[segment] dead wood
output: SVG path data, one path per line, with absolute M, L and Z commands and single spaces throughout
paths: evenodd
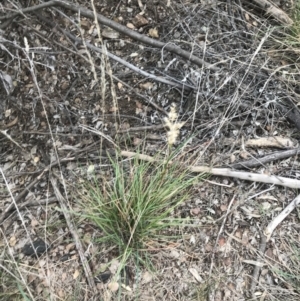
M 266 248 L 266 244 L 270 239 L 272 235 L 272 234 L 276 228 L 293 210 L 300 205 L 300 195 L 298 195 L 284 210 L 271 221 L 265 229 L 263 234 L 262 234 L 260 246 L 259 251 L 259 256 L 258 261 L 262 263 L 261 265 L 256 265 L 254 269 L 252 277 L 252 281 L 250 290 L 254 297 L 254 295 L 255 289 L 257 284 L 260 270 L 263 263 L 262 259 Z
M 266 0 L 254 0 L 254 2 L 258 4 L 262 9 L 266 11 L 267 14 L 272 16 L 283 24 L 286 25 L 292 25 L 293 23 L 292 19 L 282 10 L 275 6 L 273 4 Z
M 166 50 L 178 55 L 199 66 L 204 67 L 208 69 L 215 70 L 220 70 L 216 66 L 212 65 L 184 50 L 178 46 L 169 43 L 165 43 L 158 40 L 152 39 L 145 35 L 143 35 L 107 18 L 100 14 L 97 14 L 97 19 L 100 24 L 107 26 L 135 40 L 143 43 L 152 47 Z M 38 10 L 53 6 L 57 6 L 65 8 L 70 10 L 76 13 L 80 13 L 80 15 L 94 20 L 95 17 L 93 12 L 87 9 L 65 1 L 53 0 L 39 5 L 33 6 L 23 9 L 21 9 L 17 12 L 0 17 L 0 21 L 4 21 L 17 16 L 20 14 L 24 14 L 37 11 Z
M 200 173 L 205 173 L 213 175 L 224 176 L 236 178 L 244 180 L 256 182 L 267 183 L 296 189 L 300 188 L 300 180 L 287 178 L 273 175 L 262 174 L 246 172 L 237 171 L 233 171 L 229 169 L 223 168 L 213 168 L 206 166 L 190 166 L 189 169 L 191 172 Z M 150 156 L 127 151 L 121 151 L 121 155 L 127 157 L 132 158 L 137 157 L 142 160 L 153 162 L 157 161 L 156 159 Z
M 297 149 L 293 149 L 284 151 L 280 151 L 272 153 L 261 158 L 253 159 L 245 161 L 232 164 L 229 165 L 229 167 L 234 169 L 251 168 L 255 167 L 262 166 L 267 163 L 283 159 L 287 159 L 288 158 L 296 155 L 300 152 L 300 148 L 295 148 Z
M 108 57 L 119 63 L 120 63 L 125 66 L 137 73 L 149 79 L 151 79 L 157 82 L 160 82 L 180 89 L 187 88 L 191 89 L 196 90 L 197 88 L 184 83 L 177 82 L 171 81 L 160 76 L 157 76 L 153 74 L 147 72 L 139 68 L 117 56 L 111 53 L 106 50 L 105 53 Z M 54 23 L 39 14 L 35 12 L 33 12 L 38 18 L 47 23 L 51 26 L 56 28 L 58 29 L 65 35 L 69 38 L 78 43 L 83 44 L 83 43 L 90 49 L 94 51 L 102 54 L 104 53 L 102 49 L 93 45 L 90 43 L 79 38 L 78 38 L 69 32 L 61 28 L 60 28 Z M 155 108 L 156 107 L 158 109 L 156 104 Z M 151 104 L 154 105 L 154 103 Z

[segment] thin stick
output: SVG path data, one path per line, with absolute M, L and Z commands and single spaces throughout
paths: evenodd
M 199 173 L 207 173 L 213 175 L 224 176 L 236 178 L 249 181 L 256 182 L 267 183 L 286 187 L 293 188 L 300 188 L 300 182 L 299 180 L 282 177 L 279 176 L 262 174 L 246 172 L 238 171 L 233 171 L 229 169 L 223 168 L 213 168 L 205 166 L 191 166 L 187 168 L 192 172 Z M 127 157 L 136 157 L 142 160 L 145 160 L 150 162 L 154 162 L 156 160 L 152 157 L 147 155 L 143 155 L 132 152 L 126 151 L 121 151 L 121 155 Z
M 167 50 L 182 57 L 199 66 L 204 66 L 205 68 L 217 71 L 220 69 L 206 62 L 200 58 L 191 54 L 189 51 L 184 50 L 178 46 L 169 43 L 165 43 L 148 37 L 130 29 L 99 14 L 97 14 L 97 19 L 99 23 L 109 27 L 134 39 L 152 47 Z M 94 20 L 94 13 L 90 10 L 76 5 L 66 1 L 52 0 L 39 5 L 34 6 L 20 10 L 18 12 L 0 17 L 0 21 L 5 20 L 16 17 L 17 15 L 35 11 L 44 8 L 54 6 L 59 6 L 72 11 L 76 13 L 80 13 L 80 15 Z
M 270 222 L 264 231 L 262 235 L 259 251 L 259 255 L 258 262 L 262 262 L 263 255 L 265 251 L 266 247 L 266 243 L 270 240 L 272 234 L 278 225 L 293 211 L 296 207 L 300 205 L 300 195 L 298 195 L 283 211 Z M 261 265 L 256 265 L 253 272 L 252 277 L 251 287 L 250 290 L 254 297 L 254 295 L 255 290 L 258 280 L 259 274 L 261 267 Z
M 267 155 L 261 158 L 256 158 L 249 160 L 241 162 L 234 163 L 229 165 L 230 168 L 238 169 L 245 168 L 251 168 L 263 165 L 269 162 L 288 158 L 297 154 L 300 153 L 300 148 L 298 148 L 294 149 L 275 152 Z
M 84 255 L 84 252 L 83 247 L 80 240 L 75 227 L 72 222 L 70 214 L 66 204 L 66 201 L 62 195 L 53 176 L 51 174 L 50 178 L 54 191 L 63 213 L 69 229 L 75 242 L 77 250 L 79 254 L 84 271 L 89 285 L 95 294 L 97 291 L 90 267 L 86 258 Z
M 105 50 L 105 55 L 111 59 L 127 67 L 137 73 L 149 79 L 182 89 L 183 88 L 187 88 L 195 90 L 196 88 L 190 85 L 183 83 L 171 81 L 163 77 L 154 75 L 143 70 L 130 63 L 115 55 Z M 78 43 L 82 43 L 86 47 L 90 49 L 99 53 L 104 54 L 103 49 L 99 48 L 84 40 L 79 38 L 67 31 L 59 27 L 53 22 L 42 16 L 36 12 L 33 12 L 38 18 L 49 25 L 58 29 L 65 35 L 69 38 Z M 151 104 L 161 111 L 163 110 L 152 102 Z M 86 60 L 89 62 L 90 64 L 90 60 Z M 82 55 L 81 57 L 85 59 Z M 116 77 L 112 76 L 114 79 Z
M 293 24 L 293 20 L 282 10 L 273 5 L 270 1 L 264 0 L 254 0 L 262 9 L 266 10 L 266 13 L 273 16 L 275 18 L 282 23 L 286 25 L 291 25 Z
M 284 210 L 269 223 L 264 232 L 264 234 L 266 237 L 267 241 L 269 240 L 273 232 L 278 225 L 293 211 L 296 207 L 300 205 L 300 195 L 298 195 Z

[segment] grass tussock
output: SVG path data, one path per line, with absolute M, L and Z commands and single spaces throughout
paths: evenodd
M 295 7 L 293 10 L 291 14 L 291 18 L 293 19 L 293 23 L 292 25 L 288 27 L 284 27 L 279 33 L 275 32 L 279 35 L 277 37 L 275 36 L 279 48 L 285 50 L 291 51 L 291 50 L 296 52 L 296 54 L 298 53 L 300 46 L 300 1 L 295 2 Z M 298 57 L 296 57 L 292 54 L 289 51 L 284 58 L 289 61 L 294 62 L 298 60 Z M 282 38 L 278 40 L 279 37 L 283 37 Z
M 176 106 L 172 106 L 168 118 L 164 121 L 168 128 L 167 137 L 168 149 L 165 161 L 147 162 L 138 159 L 138 155 L 135 159 L 123 161 L 117 159 L 111 159 L 111 176 L 109 180 L 95 175 L 93 180 L 84 184 L 80 198 L 82 200 L 84 216 L 95 224 L 102 232 L 101 241 L 117 247 L 120 256 L 125 261 L 133 254 L 136 259 L 137 254 L 146 253 L 140 251 L 150 251 L 153 247 L 160 248 L 158 242 L 169 238 L 172 233 L 172 227 L 181 225 L 185 222 L 174 214 L 175 209 L 189 197 L 189 192 L 196 178 L 191 176 L 187 168 L 182 164 L 170 159 L 174 157 L 171 150 L 177 138 L 183 124 L 177 122 Z M 138 256 L 141 261 L 143 256 Z
M 153 163 L 139 161 L 138 159 L 133 159 L 135 160 L 122 162 L 112 160 L 112 170 L 114 175 L 113 180 L 109 181 L 96 179 L 84 186 L 82 197 L 82 203 L 84 206 L 84 216 L 101 229 L 103 236 L 101 240 L 118 247 L 119 253 L 123 258 L 127 258 L 136 251 L 149 250 L 148 245 L 151 241 L 158 241 L 164 238 L 164 230 L 168 230 L 173 226 L 177 226 L 182 224 L 184 220 L 174 217 L 174 210 L 188 198 L 190 189 L 196 179 L 192 177 L 177 164 L 162 163 L 158 165 L 153 165 Z

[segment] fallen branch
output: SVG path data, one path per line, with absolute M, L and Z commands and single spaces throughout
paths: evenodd
M 238 171 L 233 171 L 229 169 L 223 168 L 213 168 L 205 166 L 190 166 L 189 169 L 191 172 L 200 173 L 207 173 L 213 175 L 222 176 L 226 176 L 240 179 L 250 181 L 256 182 L 267 183 L 286 187 L 293 188 L 300 188 L 300 182 L 299 180 L 282 177 L 273 175 L 269 175 L 254 173 Z M 121 155 L 129 158 L 136 157 L 142 160 L 152 162 L 159 161 L 154 158 L 150 156 L 127 151 L 121 151 Z
M 175 87 L 182 89 L 183 88 L 189 88 L 194 90 L 197 88 L 184 83 L 183 83 L 171 81 L 163 77 L 154 75 L 143 70 L 130 63 L 115 55 L 107 51 L 104 52 L 106 53 L 108 57 L 121 64 L 127 67 L 137 73 L 147 78 L 147 79 L 151 79 L 157 82 L 159 82 Z M 61 29 L 65 35 L 72 39 L 74 41 L 78 43 L 83 43 L 82 39 L 76 37 L 70 33 L 66 31 Z M 97 47 L 86 41 L 85 42 L 86 46 L 92 50 L 94 51 L 102 54 L 103 52 L 101 48 Z
M 193 55 L 189 52 L 184 50 L 178 46 L 174 45 L 170 43 L 165 43 L 148 37 L 130 29 L 99 14 L 97 14 L 97 19 L 100 24 L 107 26 L 119 32 L 128 36 L 133 39 L 141 42 L 152 47 L 166 50 L 178 55 L 181 57 L 186 59 L 199 66 L 204 66 L 205 68 L 217 71 L 220 69 L 206 62 L 198 57 Z M 70 10 L 76 13 L 80 13 L 80 15 L 94 20 L 95 17 L 92 11 L 66 1 L 52 0 L 39 5 L 33 6 L 27 8 L 21 9 L 17 12 L 0 17 L 0 21 L 4 21 L 22 14 L 33 12 L 38 10 L 53 6 L 57 6 L 65 8 Z
M 269 162 L 284 159 L 291 157 L 300 153 L 300 148 L 295 148 L 297 149 L 293 149 L 284 151 L 280 151 L 272 153 L 261 158 L 253 159 L 245 161 L 232 164 L 229 165 L 230 168 L 238 169 L 245 168 L 251 168 L 264 165 L 265 164 Z
M 139 96 L 141 98 L 151 105 L 155 108 L 162 113 L 167 116 L 168 114 L 165 110 L 150 99 L 150 98 L 135 91 L 135 95 Z M 68 48 L 62 44 L 55 41 L 54 42 L 54 43 L 63 48 L 73 53 L 73 54 L 78 56 L 87 62 L 90 63 L 90 61 L 84 56 L 78 52 L 76 52 Z M 130 89 L 133 90 L 133 89 L 130 85 L 116 77 L 117 76 L 112 75 L 113 79 Z M 53 24 L 53 22 L 52 22 L 46 18 L 39 15 L 40 20 L 41 19 L 43 19 L 44 22 L 51 24 Z M 101 67 L 100 67 L 97 65 L 95 65 L 95 68 L 98 70 L 102 71 Z M 124 114 L 120 115 L 119 113 L 119 116 L 121 116 Z M 130 118 L 133 118 L 131 115 Z M 106 114 L 102 114 L 102 116 L 104 115 Z M 16 45 L 13 46 L 16 47 Z M 187 85 L 184 86 L 187 87 Z
M 189 85 L 185 83 L 171 81 L 163 77 L 154 75 L 143 70 L 130 63 L 115 55 L 107 51 L 105 51 L 105 55 L 117 62 L 127 67 L 137 73 L 147 78 L 147 79 L 151 79 L 157 82 L 160 82 L 174 87 L 181 88 L 179 89 L 187 88 L 195 90 L 197 89 L 196 87 Z M 58 29 L 65 35 L 69 38 L 76 42 L 81 44 L 85 44 L 88 48 L 96 52 L 103 54 L 103 50 L 101 48 L 97 47 L 86 41 L 84 41 L 80 38 L 78 38 L 69 32 L 59 27 L 53 22 L 42 16 L 36 12 L 33 12 L 37 17 L 38 18 L 52 27 L 54 27 Z M 157 104 L 155 108 L 158 108 Z M 160 110 L 161 112 L 161 108 L 159 108 Z M 154 105 L 154 103 L 151 104 Z
M 254 0 L 254 2 L 258 4 L 263 10 L 265 10 L 268 15 L 271 15 L 276 19 L 282 23 L 286 25 L 291 25 L 293 24 L 293 20 L 282 10 L 275 6 L 273 4 L 266 0 Z
M 270 175 L 254 173 L 238 171 L 233 171 L 229 169 L 215 168 L 211 168 L 203 166 L 197 166 L 193 167 L 189 167 L 192 172 L 206 172 L 213 175 L 224 176 L 226 176 L 240 179 L 250 181 L 256 182 L 267 183 L 286 187 L 293 188 L 300 188 L 300 180 L 293 179 L 272 175 Z

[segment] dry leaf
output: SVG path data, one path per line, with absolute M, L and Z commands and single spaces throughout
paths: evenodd
M 269 195 L 260 195 L 262 196 L 258 196 L 257 199 L 259 200 L 260 199 L 265 200 L 269 200 L 278 201 L 278 199 L 273 196 Z
M 108 284 L 108 288 L 113 292 L 117 291 L 119 287 L 119 284 L 116 282 L 112 282 Z
M 37 226 L 39 223 L 34 217 L 31 221 L 31 225 L 33 228 Z
M 172 249 L 169 256 L 172 258 L 176 258 L 175 259 L 179 258 L 180 255 L 179 252 L 174 249 Z
M 141 89 L 142 88 L 146 90 L 149 90 L 153 88 L 153 83 L 149 82 L 147 82 L 139 85 Z
M 93 165 L 89 165 L 88 170 L 87 168 L 87 173 L 90 174 L 94 172 L 95 168 L 95 166 Z
M 11 111 L 13 110 L 10 109 L 5 111 L 5 116 L 6 118 L 10 116 L 11 115 Z
M 81 19 L 80 22 L 80 27 L 86 30 L 90 29 L 91 25 L 91 22 L 89 20 L 85 19 Z
M 262 205 L 262 209 L 265 210 L 269 210 L 271 208 L 271 204 L 268 202 L 263 202 Z
M 126 130 L 130 128 L 130 124 L 127 122 L 125 122 L 121 124 L 120 129 L 122 130 Z
M 226 241 L 224 237 L 221 237 L 219 240 L 219 246 L 221 247 L 225 245 Z
M 63 81 L 61 84 L 60 88 L 63 90 L 67 90 L 65 89 L 69 88 L 69 83 L 67 81 Z
M 101 33 L 102 37 L 109 39 L 118 39 L 119 37 L 119 32 L 116 31 L 112 29 L 108 28 L 107 28 L 103 30 L 102 31 Z
M 139 14 L 137 15 L 136 15 L 132 21 L 133 24 L 138 28 L 139 28 L 148 24 L 148 20 L 140 14 Z
M 221 211 L 223 212 L 227 210 L 228 206 L 224 204 L 223 203 L 220 207 Z
M 255 139 L 253 139 L 246 141 L 245 145 L 249 147 L 273 147 L 282 148 L 291 147 L 295 147 L 297 146 L 295 142 L 292 139 L 284 137 L 276 136 L 274 137 L 266 137 Z
M 131 23 L 127 23 L 126 25 L 128 28 L 133 30 L 134 28 L 135 30 L 135 26 Z
M 195 236 L 193 235 L 191 235 L 190 239 L 190 243 L 194 245 L 195 245 L 196 241 Z
M 235 237 L 240 238 L 242 237 L 242 235 L 241 231 L 237 230 L 234 235 Z
M 12 247 L 14 247 L 16 243 L 16 238 L 17 237 L 13 236 L 9 239 L 9 245 Z
M 136 107 L 140 109 L 144 108 L 143 107 L 142 103 L 141 103 L 138 101 L 136 101 Z
M 139 54 L 135 52 L 135 53 L 130 54 L 130 57 L 137 57 Z
M 112 112 L 117 112 L 118 111 L 118 107 L 117 107 L 114 106 L 110 108 L 109 111 Z
M 76 270 L 73 275 L 73 279 L 77 279 L 80 273 L 79 270 Z
M 114 259 L 111 261 L 111 264 L 109 268 L 110 272 L 113 274 L 115 274 L 117 271 L 119 267 L 119 263 L 120 264 L 118 260 Z
M 232 262 L 231 257 L 227 256 L 229 257 L 225 257 L 223 261 L 223 263 L 227 266 L 231 266 L 232 264 Z
M 196 216 L 200 214 L 201 213 L 201 209 L 199 208 L 193 208 L 190 210 L 190 214 L 193 216 Z
M 243 159 L 248 159 L 249 155 L 248 152 L 242 151 L 240 153 L 240 157 Z
M 58 296 L 63 299 L 64 299 L 65 295 L 65 294 L 63 290 L 59 290 L 58 292 Z
M 201 282 L 202 284 L 203 280 L 200 276 L 196 269 L 194 268 L 190 268 L 189 271 L 200 284 Z
M 242 239 L 241 240 L 243 245 L 247 245 L 249 240 L 248 234 L 248 230 L 245 230 L 242 235 Z
M 122 288 L 123 288 L 128 291 L 131 292 L 132 290 L 130 287 L 125 285 L 126 284 L 121 284 Z
M 61 278 L 62 281 L 65 281 L 67 278 L 67 273 L 63 272 L 65 273 L 62 273 Z
M 136 146 L 140 145 L 143 141 L 142 139 L 135 137 L 134 137 L 133 141 L 133 145 Z
M 152 278 L 152 274 L 150 274 L 147 270 L 143 275 L 143 276 L 142 280 L 144 284 L 147 283 L 151 282 L 153 277 Z
M 153 28 L 149 30 L 149 35 L 153 38 L 159 38 L 159 36 L 157 28 Z
M 39 267 L 44 267 L 46 264 L 47 263 L 46 260 L 42 259 L 43 260 L 39 260 Z

